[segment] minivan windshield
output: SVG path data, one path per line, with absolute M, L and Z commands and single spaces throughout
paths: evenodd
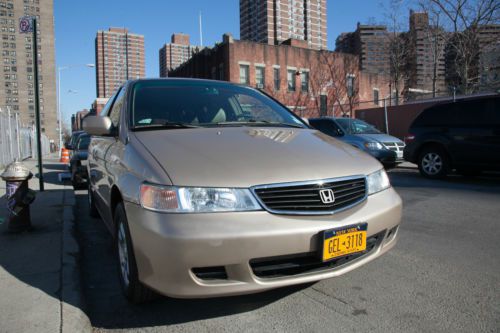
M 131 125 L 134 130 L 149 128 L 182 128 L 232 126 L 277 126 L 306 128 L 302 121 L 285 108 L 267 96 L 251 88 L 216 82 L 203 81 L 161 80 L 151 80 L 136 83 L 133 88 L 132 100 Z
M 350 134 L 380 134 L 383 132 L 381 132 L 373 126 L 363 121 L 356 119 L 346 118 L 342 118 L 340 119 L 336 119 L 336 120 L 345 131 Z

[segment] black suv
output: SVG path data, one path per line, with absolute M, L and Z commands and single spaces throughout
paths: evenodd
M 431 178 L 441 178 L 454 169 L 465 175 L 472 175 L 485 170 L 500 170 L 500 94 L 492 97 L 484 97 L 439 104 L 424 110 L 412 123 L 409 130 L 409 135 L 405 138 L 406 144 L 404 151 L 404 159 L 417 164 L 422 175 Z

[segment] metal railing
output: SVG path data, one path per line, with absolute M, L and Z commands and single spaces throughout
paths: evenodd
M 36 133 L 33 126 L 23 126 L 17 113 L 13 114 L 10 111 L 8 107 L 4 108 L 0 107 L 0 168 L 2 168 L 16 159 L 21 160 L 36 156 Z M 46 155 L 50 153 L 50 142 L 47 136 L 43 132 L 41 136 L 42 148 L 42 155 Z

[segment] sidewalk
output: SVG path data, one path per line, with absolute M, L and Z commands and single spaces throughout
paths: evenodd
M 80 276 L 78 265 L 79 247 L 73 234 L 74 220 L 73 208 L 75 201 L 73 189 L 69 183 L 65 184 L 58 181 L 58 173 L 66 171 L 65 166 L 59 163 L 55 156 L 44 159 L 45 192 L 39 192 L 38 178 L 34 177 L 30 180 L 30 187 L 37 192 L 35 201 L 31 206 L 31 219 L 33 228 L 31 232 L 19 234 L 7 234 L 7 224 L 8 212 L 6 208 L 5 189 L 5 182 L 1 181 L 0 190 L 0 271 L 0 332 L 79 332 L 91 330 L 90 322 L 85 314 L 80 289 Z M 37 176 L 36 160 L 28 160 L 24 162 Z

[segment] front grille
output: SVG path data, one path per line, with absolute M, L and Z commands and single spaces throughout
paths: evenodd
M 273 278 L 296 275 L 305 273 L 318 272 L 338 267 L 370 253 L 382 242 L 385 232 L 385 230 L 367 238 L 367 249 L 362 252 L 346 256 L 327 262 L 323 262 L 318 252 L 303 253 L 299 254 L 285 256 L 262 258 L 254 259 L 250 260 L 250 265 L 254 274 L 260 278 Z
M 325 214 L 330 213 L 347 208 L 360 202 L 366 198 L 366 184 L 365 177 L 361 176 L 355 177 L 343 178 L 303 183 L 299 183 L 262 186 L 253 188 L 255 193 L 265 208 L 274 213 L 303 214 Z M 331 203 L 324 204 L 319 194 L 322 189 L 329 189 L 333 190 L 335 201 Z
M 403 150 L 405 145 L 404 143 L 396 142 L 385 142 L 383 143 L 386 148 L 393 151 L 401 151 Z

